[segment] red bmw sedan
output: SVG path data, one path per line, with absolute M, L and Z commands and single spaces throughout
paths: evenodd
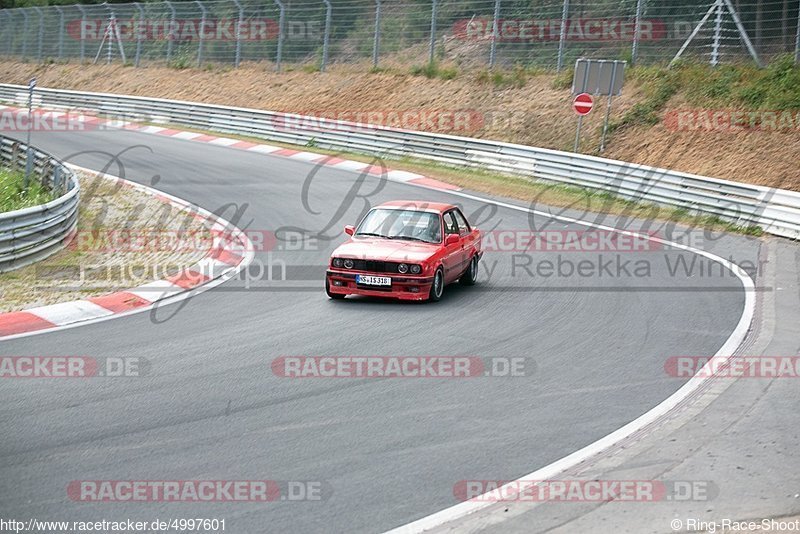
M 341 299 L 348 295 L 359 295 L 394 298 L 406 300 L 440 300 L 445 286 L 457 280 L 464 285 L 475 285 L 481 253 L 481 232 L 470 225 L 459 208 L 450 204 L 415 201 L 391 201 L 371 209 L 357 227 L 345 226 L 345 233 L 351 237 L 334 251 L 330 260 L 325 283 L 327 295 L 333 299 Z

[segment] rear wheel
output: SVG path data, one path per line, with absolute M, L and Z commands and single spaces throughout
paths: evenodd
M 476 283 L 478 275 L 478 256 L 473 256 L 467 269 L 461 277 L 459 281 L 461 285 L 470 286 L 474 285 Z
M 442 267 L 438 267 L 436 271 L 434 277 L 430 290 L 428 300 L 434 302 L 436 302 L 440 300 L 442 296 L 444 287 L 444 278 L 443 271 Z
M 326 276 L 325 287 L 326 293 L 329 298 L 336 300 L 340 300 L 345 298 L 345 295 L 343 294 L 332 293 L 330 290 L 330 287 L 328 278 Z

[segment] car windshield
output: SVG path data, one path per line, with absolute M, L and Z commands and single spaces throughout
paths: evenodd
M 441 226 L 439 214 L 435 213 L 414 210 L 388 209 L 376 208 L 369 212 L 359 226 L 354 235 L 359 236 L 373 236 L 394 239 L 418 241 L 429 243 L 441 243 Z

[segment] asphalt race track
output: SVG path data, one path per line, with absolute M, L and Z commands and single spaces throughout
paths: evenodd
M 619 253 L 632 264 L 619 276 L 530 276 L 509 251 L 486 252 L 477 287 L 449 286 L 437 304 L 401 304 L 367 299 L 327 300 L 323 290 L 323 273 L 332 248 L 343 241 L 342 225 L 355 223 L 366 205 L 393 199 L 417 199 L 461 203 L 467 216 L 489 230 L 586 229 L 460 197 L 278 157 L 126 131 L 35 134 L 33 144 L 78 164 L 99 170 L 112 155 L 137 145 L 122 156 L 125 178 L 149 184 L 160 175 L 155 187 L 214 211 L 231 202 L 244 211 L 238 220 L 229 209 L 221 214 L 252 231 L 323 233 L 334 238 L 306 241 L 302 251 L 279 241 L 275 251 L 258 251 L 249 272 L 256 280 L 232 280 L 189 301 L 126 317 L 0 343 L 0 355 L 78 355 L 146 358 L 152 367 L 148 376 L 78 380 L 4 380 L 0 389 L 0 506 L 3 516 L 60 520 L 225 518 L 230 532 L 376 532 L 395 527 L 455 504 L 453 485 L 464 479 L 514 479 L 556 460 L 608 434 L 660 403 L 684 382 L 664 375 L 664 360 L 675 355 L 713 355 L 726 340 L 742 315 L 744 296 L 738 279 L 717 269 L 709 276 L 670 274 L 669 263 L 694 254 L 673 249 Z M 326 489 L 324 501 L 253 503 L 86 503 L 70 501 L 66 489 L 72 480 L 196 480 L 320 481 Z M 273 375 L 271 360 L 286 355 L 461 355 L 526 359 L 526 376 L 454 379 L 284 378 Z M 258 265 L 286 263 L 286 280 L 264 280 Z M 597 260 L 597 253 L 564 252 L 568 261 Z M 649 264 L 647 276 L 633 276 L 636 261 Z M 532 260 L 557 259 L 558 252 L 536 252 Z M 354 185 L 370 197 L 347 201 Z M 114 165 L 108 172 L 124 174 Z

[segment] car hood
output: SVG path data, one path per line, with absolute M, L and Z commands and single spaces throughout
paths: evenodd
M 438 250 L 439 244 L 428 244 L 416 241 L 398 240 L 392 240 L 380 238 L 367 238 L 365 239 L 351 240 L 341 245 L 333 252 L 333 256 L 339 257 L 383 261 L 406 262 L 421 262 L 427 260 Z

